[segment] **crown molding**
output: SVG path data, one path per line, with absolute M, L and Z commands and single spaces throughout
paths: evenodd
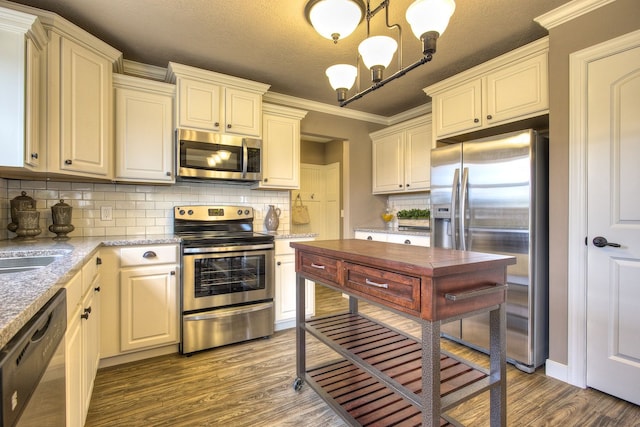
M 125 59 L 123 63 L 124 74 L 164 82 L 166 77 L 167 69 L 163 67 L 159 67 Z
M 548 30 L 570 21 L 580 16 L 591 12 L 599 8 L 615 1 L 616 0 L 573 0 L 538 17 L 533 20 Z

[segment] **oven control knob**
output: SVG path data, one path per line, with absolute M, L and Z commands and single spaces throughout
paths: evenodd
M 237 212 L 237 215 L 240 216 L 241 216 L 243 212 L 240 208 Z
M 188 210 L 188 215 L 193 215 L 194 211 L 193 213 L 193 210 Z
M 249 211 L 248 209 L 244 211 L 245 215 L 249 215 L 250 213 L 250 209 Z
M 183 210 L 179 210 L 179 215 L 183 216 L 185 213 L 185 211 Z

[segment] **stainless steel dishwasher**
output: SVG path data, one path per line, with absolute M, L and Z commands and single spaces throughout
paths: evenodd
M 64 426 L 66 421 L 65 381 L 65 353 L 64 336 L 66 328 L 66 290 L 61 288 L 6 345 L 0 352 L 0 377 L 2 384 L 0 427 L 28 426 L 53 427 Z

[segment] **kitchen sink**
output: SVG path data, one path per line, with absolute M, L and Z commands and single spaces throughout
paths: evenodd
M 53 254 L 51 255 L 28 256 L 20 257 L 0 257 L 0 274 L 22 272 L 40 269 L 47 266 L 64 254 Z

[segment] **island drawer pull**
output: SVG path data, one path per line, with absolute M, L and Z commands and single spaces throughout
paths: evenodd
M 456 294 L 446 293 L 445 296 L 446 299 L 452 301 L 458 301 L 476 297 L 484 295 L 496 293 L 501 292 L 507 289 L 507 285 L 505 284 L 503 285 L 498 285 L 469 291 Z
M 365 284 L 377 287 L 382 288 L 388 289 L 389 285 L 386 283 L 380 283 L 374 282 L 370 280 L 365 278 Z
M 325 268 L 325 266 L 324 265 L 320 265 L 313 263 L 311 263 L 311 267 L 313 268 L 320 269 L 324 270 Z

